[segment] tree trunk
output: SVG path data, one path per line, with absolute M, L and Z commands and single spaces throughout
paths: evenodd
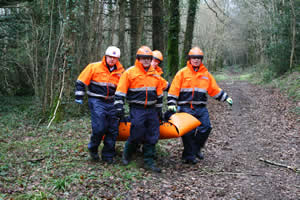
M 292 12 L 291 19 L 292 29 L 291 27 L 292 34 L 292 38 L 291 40 L 292 46 L 290 58 L 290 66 L 289 64 L 290 71 L 292 69 L 293 65 L 293 61 L 295 49 L 296 37 L 296 17 L 294 5 L 294 0 L 290 0 L 291 12 Z
M 186 28 L 184 36 L 184 45 L 182 53 L 181 60 L 180 68 L 184 67 L 186 64 L 186 58 L 189 51 L 192 45 L 193 37 L 194 25 L 196 13 L 197 8 L 197 4 L 198 0 L 189 0 L 188 15 L 187 17 Z
M 163 15 L 164 17 L 163 8 L 163 0 L 152 0 L 152 44 L 153 50 L 159 50 L 163 52 L 164 52 L 164 28 Z
M 130 63 L 133 64 L 134 64 L 136 55 L 137 45 L 137 35 L 138 29 L 137 31 L 138 25 L 137 11 L 138 7 L 137 5 L 138 1 L 136 0 L 130 0 L 130 36 Z
M 121 63 L 124 63 L 125 59 L 124 57 L 125 53 L 125 44 L 124 46 L 125 40 L 125 25 L 126 21 L 125 20 L 126 4 L 126 0 L 119 0 L 119 23 L 118 42 L 118 47 L 120 48 L 121 54 L 121 59 L 120 57 Z
M 102 37 L 103 39 L 103 14 L 102 16 L 104 5 L 104 1 L 101 1 L 99 4 L 99 9 L 98 14 L 99 12 L 96 28 L 97 26 L 96 32 L 97 34 L 95 35 L 96 39 L 97 42 L 95 43 L 97 44 L 96 47 L 96 60 L 100 58 L 101 60 L 101 48 L 103 40 Z
M 136 49 L 140 47 L 142 44 L 142 39 L 144 27 L 144 0 L 139 0 L 138 9 L 138 20 L 137 35 L 137 39 L 136 37 L 137 42 L 136 47 L 137 47 Z
M 114 2 L 110 1 L 110 6 L 109 4 L 110 10 L 110 26 L 111 24 L 110 30 L 110 34 L 108 35 L 109 41 L 109 45 L 115 45 L 114 41 L 115 37 L 114 38 L 115 34 L 115 28 L 117 24 L 116 21 L 117 21 L 118 13 L 118 5 L 117 1 L 115 6 L 114 7 Z
M 97 0 L 96 1 L 95 0 L 91 9 L 92 14 L 91 17 L 91 25 L 89 34 L 90 42 L 90 49 L 91 53 L 89 55 L 89 60 L 91 61 L 95 61 L 96 59 L 96 53 L 98 37 L 99 37 L 97 32 L 98 28 L 98 26 L 97 21 L 99 16 L 99 12 L 98 7 L 99 9 L 99 3 L 101 3 Z
M 179 38 L 180 26 L 180 19 L 179 4 L 179 0 L 174 0 L 170 1 L 169 11 L 170 21 L 168 33 L 168 45 L 167 50 L 168 60 L 167 67 L 171 77 L 173 77 L 176 73 L 178 69 L 179 60 L 178 49 Z
M 90 5 L 89 7 L 90 0 L 85 0 L 84 3 L 84 21 L 82 29 L 83 31 L 81 46 L 81 54 L 83 59 L 81 63 L 80 61 L 80 64 L 86 64 L 90 62 L 88 59 L 90 54 L 89 36 L 90 24 L 90 14 L 89 16 L 90 10 Z
M 44 75 L 45 73 L 45 77 L 44 84 L 40 86 L 43 87 L 44 91 L 43 98 L 43 113 L 45 113 L 48 105 L 48 91 L 51 85 L 49 83 L 49 68 L 51 56 L 52 50 L 52 45 L 51 47 L 52 41 L 52 37 L 56 37 L 55 36 L 53 33 L 53 23 L 54 5 L 54 0 L 52 0 L 50 3 L 49 11 L 48 11 L 50 14 L 50 18 L 49 37 L 47 54 L 48 54 L 46 59 L 45 70 Z
M 164 23 L 163 29 L 162 29 L 165 34 L 164 35 L 163 41 L 164 41 L 163 43 L 164 47 L 163 45 L 164 52 L 163 52 L 165 56 L 164 57 L 164 64 L 165 64 L 164 66 L 167 71 L 168 56 L 167 53 L 167 48 L 168 42 L 164 42 L 167 41 L 168 41 L 168 29 L 170 21 L 169 18 L 171 17 L 167 14 L 165 13 L 169 13 L 169 7 L 170 5 L 169 0 L 164 0 L 164 4 L 163 4 L 164 6 L 163 11 L 164 15 L 163 19 L 164 21 L 163 25 Z M 168 77 L 168 73 L 165 73 L 164 75 L 166 78 L 166 74 Z

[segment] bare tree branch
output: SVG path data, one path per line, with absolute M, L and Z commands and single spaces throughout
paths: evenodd
M 14 7 L 18 4 L 24 3 L 27 2 L 31 2 L 34 0 L 12 0 L 14 1 L 10 0 L 2 0 L 0 3 L 0 8 L 16 8 L 18 7 Z
M 58 100 L 54 111 L 53 114 L 52 118 L 49 123 L 47 127 L 48 128 L 49 128 L 54 119 L 55 119 L 57 111 L 61 103 L 62 99 L 63 92 L 64 88 L 65 80 L 65 73 L 66 61 L 67 59 L 65 55 L 63 67 L 62 73 L 63 71 L 62 78 L 61 82 L 62 84 Z
M 211 1 L 214 3 L 214 4 L 218 9 L 224 16 L 229 17 L 216 3 L 214 0 Z
M 224 24 L 224 20 L 220 19 L 217 12 L 207 3 L 207 0 L 204 0 L 204 1 L 210 10 L 215 13 L 216 17 L 220 22 Z

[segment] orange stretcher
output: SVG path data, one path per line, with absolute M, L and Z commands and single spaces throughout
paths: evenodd
M 159 139 L 167 139 L 176 138 L 180 137 L 199 126 L 201 123 L 198 119 L 187 113 L 176 113 L 172 115 L 168 121 L 169 122 L 163 122 L 160 126 L 160 135 Z M 119 135 L 117 139 L 119 141 L 123 141 L 127 140 L 130 134 L 130 129 L 131 123 L 129 122 L 120 122 L 119 129 Z

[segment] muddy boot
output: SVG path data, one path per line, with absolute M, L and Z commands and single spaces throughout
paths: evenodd
M 128 165 L 130 162 L 132 154 L 136 151 L 136 144 L 129 144 L 127 140 L 124 147 L 124 150 L 122 156 L 122 162 L 124 165 Z
M 144 151 L 144 165 L 145 169 L 158 173 L 161 173 L 161 169 L 155 166 L 154 160 L 155 146 L 155 145 L 148 144 L 144 144 L 143 153 Z
M 92 160 L 93 161 L 97 162 L 98 160 L 99 162 L 100 158 L 98 152 L 94 150 L 89 149 L 89 153 Z
M 114 162 L 115 161 L 111 158 L 102 158 L 102 161 L 105 163 L 109 164 L 113 164 Z
M 198 160 L 194 159 L 192 160 L 182 159 L 182 163 L 185 164 L 187 164 L 194 165 L 198 163 Z
M 201 150 L 201 149 L 196 153 L 196 157 L 201 160 L 203 160 L 204 159 L 204 155 Z
M 137 147 L 137 152 L 139 153 L 143 153 L 144 149 L 143 151 L 144 148 L 142 144 L 139 144 Z M 158 156 L 157 158 L 156 148 L 154 148 L 154 152 L 153 159 L 156 160 L 157 160 Z
M 161 173 L 161 169 L 155 166 L 155 164 L 153 164 L 149 166 L 147 165 L 146 164 L 145 169 L 152 171 L 152 172 Z
M 204 158 L 204 156 L 201 150 L 203 149 L 205 145 L 211 131 L 211 130 L 210 128 L 207 132 L 201 133 L 197 133 L 196 138 L 198 142 L 198 151 L 196 153 L 196 157 L 201 160 L 205 159 Z
M 143 151 L 143 144 L 138 144 L 137 147 L 137 153 L 141 153 L 142 155 Z
M 156 148 L 154 148 L 153 157 L 154 160 L 157 160 L 158 158 Z

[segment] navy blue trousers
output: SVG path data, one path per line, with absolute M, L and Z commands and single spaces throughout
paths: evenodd
M 118 133 L 119 121 L 116 115 L 116 111 L 113 104 L 113 101 L 109 102 L 100 99 L 94 98 L 88 98 L 88 102 L 91 114 L 91 118 L 92 132 L 88 146 L 89 151 L 97 152 L 100 144 L 104 135 L 104 146 L 102 150 L 102 159 L 112 159 L 115 155 L 115 144 Z
M 196 153 L 202 148 L 203 148 L 206 141 L 212 128 L 211 125 L 208 111 L 206 107 L 196 107 L 192 109 L 188 107 L 180 107 L 180 112 L 185 112 L 190 114 L 197 118 L 201 123 L 202 124 L 195 129 L 182 136 L 183 146 L 184 144 L 184 149 L 182 155 L 182 159 L 189 160 L 194 160 L 196 157 Z
M 137 144 L 141 143 L 154 145 L 158 142 L 159 136 L 159 120 L 157 112 L 155 108 L 142 108 L 130 107 L 130 116 L 131 124 L 130 135 L 128 139 L 128 143 L 131 144 Z

